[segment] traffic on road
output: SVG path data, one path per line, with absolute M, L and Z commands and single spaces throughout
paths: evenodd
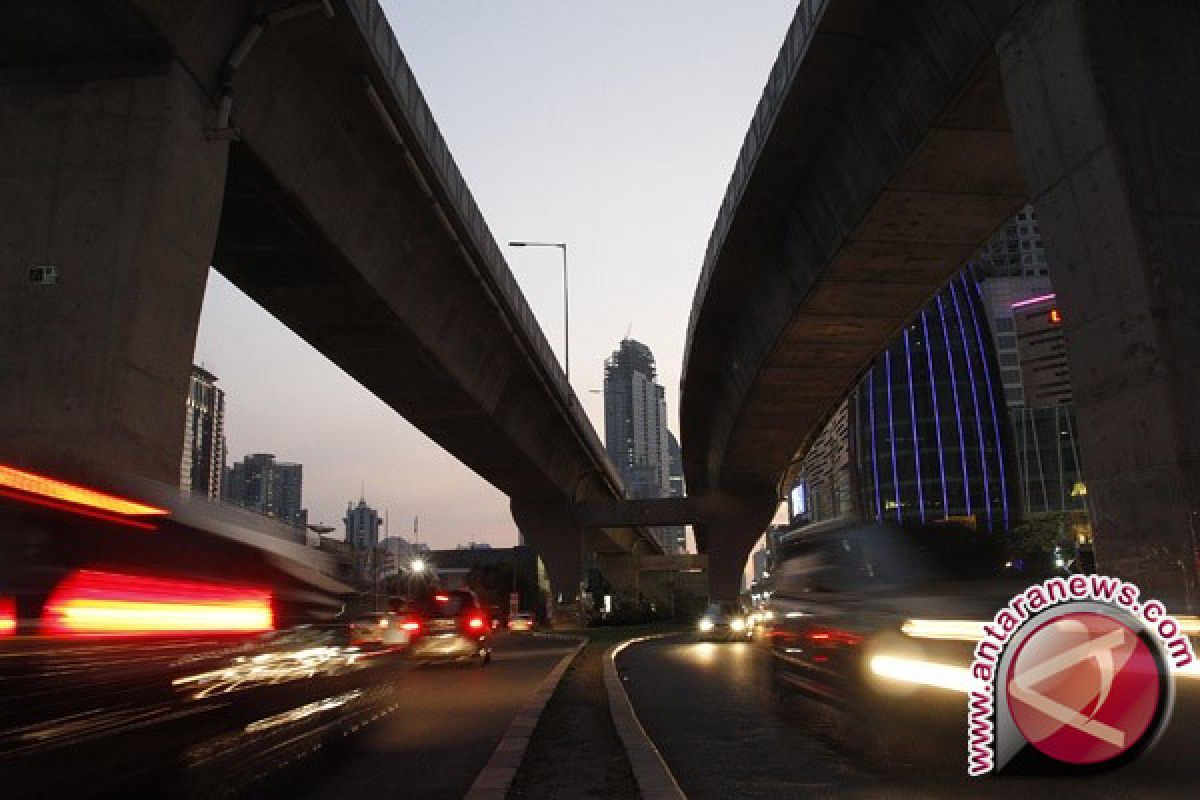
M 213 509 L 150 483 L 133 485 L 120 492 L 0 467 L 0 588 L 0 795 L 16 798 L 141 796 L 342 796 L 346 786 L 374 777 L 357 796 L 390 797 L 395 786 L 415 797 L 461 797 L 524 702 L 572 644 L 498 631 L 486 606 L 472 590 L 420 585 L 409 598 L 389 599 L 386 611 L 360 610 L 370 599 L 322 573 L 319 553 L 265 533 L 263 519 L 230 509 Z M 313 769 L 341 776 L 332 784 L 298 778 Z M 431 759 L 442 765 L 436 771 L 419 768 Z

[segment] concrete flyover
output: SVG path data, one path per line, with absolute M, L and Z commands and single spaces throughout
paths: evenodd
M 0 175 L 5 213 L 0 218 L 0 439 L 5 459 L 46 469 L 127 472 L 167 482 L 178 481 L 184 398 L 207 271 L 210 264 L 327 357 L 510 498 L 519 528 L 546 561 L 555 589 L 574 597 L 582 552 L 628 552 L 635 540 L 657 553 L 657 544 L 639 528 L 581 528 L 570 515 L 571 503 L 621 498 L 622 484 L 563 375 L 454 162 L 376 0 L 283 1 L 52 0 L 42 3 L 0 2 Z
M 1200 522 L 1200 422 L 1191 410 L 1200 379 L 1200 293 L 1194 258 L 1200 244 L 1200 8 L 1189 2 L 1122 3 L 1115 0 L 983 1 L 806 0 L 801 3 L 754 116 L 710 240 L 690 319 L 681 401 L 681 437 L 689 492 L 744 497 L 757 511 L 708 520 L 697 532 L 717 595 L 729 595 L 798 458 L 873 355 L 1009 216 L 1029 199 L 1036 207 L 1065 321 L 1097 552 L 1102 570 L 1140 580 L 1148 591 L 1191 606 L 1197 602 L 1195 539 Z

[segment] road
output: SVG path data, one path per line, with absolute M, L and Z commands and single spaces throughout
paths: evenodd
M 398 710 L 376 721 L 341 747 L 327 754 L 309 772 L 311 778 L 287 793 L 290 797 L 311 799 L 352 797 L 360 799 L 414 797 L 432 800 L 460 800 L 485 764 L 510 723 L 554 665 L 574 646 L 569 642 L 516 634 L 498 636 L 492 663 L 487 668 L 453 665 L 431 665 L 403 671 L 397 695 Z
M 1026 797 L 1145 797 L 1158 798 L 1193 796 L 1200 774 L 1193 735 L 1200 717 L 1200 687 L 1195 679 L 1181 679 L 1174 717 L 1161 742 L 1141 760 L 1118 771 L 1088 778 L 1001 778 L 968 781 L 965 772 L 965 735 L 950 742 L 917 725 L 900 732 L 918 753 L 902 762 L 880 763 L 876 749 L 860 749 L 846 716 L 791 692 L 776 692 L 769 670 L 770 653 L 756 643 L 702 643 L 688 636 L 650 641 L 627 648 L 616 662 L 640 719 L 690 800 L 714 800 L 734 797 L 745 800 L 798 796 L 837 798 L 911 798 L 935 796 Z
M 485 764 L 508 725 L 573 643 L 561 640 L 503 633 L 496 638 L 493 662 L 487 667 L 449 664 L 421 666 L 388 652 L 366 653 L 332 643 L 341 630 L 309 629 L 253 640 L 109 642 L 8 641 L 0 654 L 0 796 L 9 797 L 206 796 L 240 794 L 252 797 L 461 798 Z

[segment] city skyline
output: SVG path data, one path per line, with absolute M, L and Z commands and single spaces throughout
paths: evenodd
M 543 239 L 570 243 L 572 379 L 575 393 L 599 435 L 603 428 L 602 380 L 604 359 L 627 328 L 655 351 L 670 413 L 668 428 L 677 429 L 679 374 L 691 302 L 709 234 L 752 113 L 795 9 L 795 2 L 761 2 L 749 7 L 677 1 L 645 6 L 627 1 L 600 8 L 546 4 L 471 7 L 418 2 L 384 2 L 393 30 L 496 240 Z M 422 539 L 442 548 L 473 538 L 509 546 L 518 540 L 506 497 L 454 459 L 215 273 L 210 272 L 194 360 L 219 376 L 228 397 L 226 435 L 231 453 L 277 452 L 303 464 L 310 522 L 338 525 L 347 499 L 357 499 L 363 486 L 374 504 L 397 518 L 422 517 Z M 562 348 L 562 277 L 558 252 L 505 249 L 509 264 L 556 355 Z M 668 38 L 677 43 L 667 53 L 660 44 Z

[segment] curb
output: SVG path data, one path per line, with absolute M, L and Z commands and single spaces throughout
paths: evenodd
M 575 648 L 562 657 L 559 662 L 538 686 L 532 697 L 522 708 L 504 733 L 488 761 L 478 775 L 463 800 L 501 800 L 505 799 L 525 754 L 531 737 L 541 715 L 567 669 L 578 654 L 587 644 L 587 639 L 582 637 L 544 636 L 541 638 L 551 638 L 576 642 Z
M 610 647 L 604 655 L 604 678 L 613 722 L 622 741 L 642 797 L 646 800 L 686 800 L 686 796 L 681 789 L 661 755 L 639 721 L 616 668 L 615 659 L 623 649 L 632 644 L 661 638 L 682 635 L 678 633 L 665 633 L 634 638 Z

